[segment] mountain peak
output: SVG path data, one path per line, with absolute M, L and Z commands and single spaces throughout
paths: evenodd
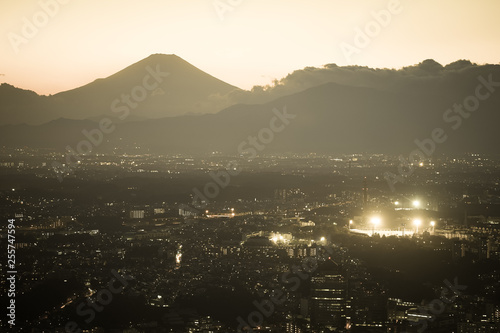
M 439 63 L 433 59 L 427 59 L 423 61 L 415 66 L 417 68 L 422 70 L 426 72 L 432 73 L 436 73 L 442 70 L 444 67 Z
M 130 114 L 138 115 L 148 118 L 159 118 L 192 113 L 196 114 L 216 112 L 227 106 L 224 101 L 212 100 L 211 95 L 222 96 L 238 88 L 224 82 L 199 69 L 175 54 L 164 54 L 156 53 L 149 56 L 105 78 L 98 79 L 86 85 L 55 95 L 55 105 L 60 116 L 71 118 L 90 118 L 112 113 L 111 103 L 115 103 L 113 108 L 129 109 Z M 136 99 L 133 94 L 140 88 L 145 92 L 144 98 Z M 144 87 L 145 81 L 151 88 L 146 91 Z M 132 98 L 132 102 L 128 105 L 125 97 Z
M 174 54 L 173 54 L 155 53 L 150 55 L 146 58 L 144 59 L 153 58 L 176 58 L 183 59 L 178 56 Z
M 174 54 L 170 54 L 154 53 L 130 66 L 129 67 L 133 66 L 136 64 L 144 64 L 144 63 L 156 66 L 158 64 L 162 64 L 170 66 L 171 65 L 189 64 L 190 66 L 195 67 L 182 58 Z
M 445 69 L 452 70 L 458 70 L 470 67 L 476 66 L 478 66 L 470 61 L 471 60 L 461 59 L 463 60 L 458 60 L 449 64 L 445 66 Z
M 177 60 L 185 61 L 182 58 L 174 54 L 170 54 L 154 53 L 156 54 L 152 54 L 138 62 L 145 61 L 179 61 Z

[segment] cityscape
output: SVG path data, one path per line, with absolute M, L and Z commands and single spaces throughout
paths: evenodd
M 16 289 L 21 307 L 16 312 L 17 325 L 61 332 L 98 332 L 119 329 L 126 332 L 326 332 L 330 330 L 356 332 L 496 332 L 500 326 L 499 286 L 500 234 L 500 156 L 473 154 L 434 157 L 418 164 L 413 175 L 393 193 L 383 174 L 398 167 L 397 156 L 378 154 L 326 155 L 309 154 L 269 155 L 251 160 L 214 153 L 206 156 L 100 155 L 85 157 L 72 174 L 64 175 L 64 182 L 58 181 L 50 163 L 59 157 L 57 153 L 30 149 L 2 150 L 2 215 L 14 217 L 16 225 L 16 253 L 18 257 Z M 226 180 L 218 175 L 231 162 L 238 167 L 238 174 Z M 217 180 L 222 185 L 216 198 L 203 188 L 203 184 L 215 184 Z M 2 281 L 2 291 L 8 291 L 8 281 Z
M 499 0 L 406 0 L 188 0 L 25 0 L 0 2 L 0 255 L 0 333 L 500 333 L 500 41 Z

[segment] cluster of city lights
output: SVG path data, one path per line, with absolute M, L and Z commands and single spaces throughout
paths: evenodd
M 279 236 L 275 236 L 270 239 L 275 243 L 279 242 L 283 242 L 284 241 L 284 237 L 281 235 L 277 235 Z
M 205 210 L 205 216 L 209 218 L 216 217 L 235 217 L 235 212 L 234 208 L 231 208 L 231 213 L 217 213 L 211 214 L 210 215 L 209 210 Z
M 414 200 L 413 199 L 412 204 L 414 208 L 419 208 L 421 206 L 421 202 L 418 200 Z M 401 203 L 399 201 L 395 201 L 394 204 L 394 205 L 399 206 Z
M 377 229 L 382 223 L 382 218 L 379 216 L 372 216 L 368 220 L 372 228 L 371 230 L 371 234 L 374 235 Z M 420 218 L 414 218 L 412 221 L 413 227 L 414 225 L 414 230 L 415 234 L 419 234 L 419 229 L 424 223 L 422 219 Z M 436 222 L 432 220 L 429 223 L 432 232 L 436 231 L 435 230 Z M 352 225 L 354 222 L 353 220 L 349 220 L 348 228 L 351 230 Z
M 415 226 L 416 232 L 417 234 L 419 230 L 419 228 L 422 224 L 423 223 L 421 219 L 417 218 L 413 220 L 413 225 Z M 436 222 L 434 221 L 430 221 L 429 225 L 430 225 L 432 228 L 433 233 L 435 228 Z

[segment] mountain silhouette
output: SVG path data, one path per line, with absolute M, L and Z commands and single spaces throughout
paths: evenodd
M 86 86 L 52 96 L 41 96 L 6 85 L 1 86 L 2 90 L 10 92 L 10 97 L 1 102 L 12 107 L 24 107 L 30 103 L 44 103 L 48 99 L 78 108 L 79 101 L 86 106 L 109 105 L 108 96 L 117 96 L 137 81 L 141 81 L 145 67 L 159 64 L 172 73 L 165 78 L 164 91 L 176 91 L 178 96 L 171 96 L 175 103 L 163 95 L 151 96 L 142 102 L 141 114 L 130 113 L 125 122 L 117 114 L 98 111 L 90 118 L 80 120 L 65 116 L 41 125 L 8 125 L 0 127 L 0 139 L 4 146 L 16 147 L 23 146 L 57 149 L 63 153 L 68 145 L 74 149 L 83 140 L 88 140 L 83 133 L 99 128 L 99 121 L 105 117 L 114 124 L 113 130 L 103 135 L 102 141 L 94 147 L 93 152 L 111 152 L 136 150 L 166 154 L 175 153 L 202 153 L 220 151 L 231 154 L 248 153 L 249 136 L 257 137 L 262 130 L 268 134 L 264 148 L 258 150 L 264 153 L 285 152 L 350 153 L 354 152 L 397 153 L 408 154 L 418 147 L 417 142 L 428 142 L 436 128 L 447 140 L 433 144 L 433 152 L 496 152 L 495 142 L 500 141 L 500 134 L 497 130 L 500 102 L 500 65 L 474 65 L 467 61 L 459 61 L 443 67 L 432 59 L 400 70 L 377 70 L 355 67 L 340 68 L 332 64 L 322 69 L 306 69 L 293 74 L 285 80 L 285 85 L 267 88 L 273 97 L 273 90 L 287 91 L 287 84 L 296 89 L 300 77 L 306 76 L 309 82 L 326 81 L 325 71 L 333 70 L 333 74 L 341 74 L 346 84 L 335 82 L 323 83 L 261 103 L 234 104 L 218 112 L 193 115 L 186 114 L 190 110 L 197 109 L 182 106 L 195 105 L 213 94 L 239 94 L 243 92 L 202 72 L 176 56 L 154 55 L 104 80 L 98 80 Z M 269 136 L 270 120 L 285 109 L 294 116 L 284 129 Z M 457 105 L 478 102 L 475 110 L 462 115 L 453 110 Z M 480 85 L 483 96 L 480 101 L 476 96 Z M 86 103 L 79 96 L 86 96 L 94 101 Z M 46 109 L 48 115 L 54 117 L 53 109 Z M 26 102 L 15 104 L 19 96 Z M 311 78 L 317 72 L 322 80 Z M 174 116 L 174 111 L 185 115 Z M 166 112 L 169 116 L 158 117 Z M 255 89 L 244 94 L 255 93 Z
M 415 139 L 420 141 L 430 138 L 435 128 L 442 128 L 447 137 L 446 142 L 436 145 L 436 152 L 495 152 L 494 144 L 500 137 L 496 128 L 499 118 L 497 111 L 500 104 L 500 91 L 481 103 L 479 109 L 463 120 L 459 128 L 453 130 L 452 123 L 443 119 L 444 113 L 455 104 L 462 103 L 467 96 L 473 95 L 479 81 L 475 78 L 457 86 L 453 81 L 442 82 L 438 90 L 417 91 L 411 86 L 401 88 L 396 92 L 368 87 L 354 87 L 328 83 L 266 103 L 249 105 L 241 104 L 229 107 L 215 114 L 172 117 L 152 120 L 134 121 L 117 124 L 113 132 L 106 135 L 103 142 L 94 151 L 110 152 L 140 146 L 144 152 L 168 153 L 205 153 L 217 150 L 235 155 L 242 152 L 237 148 L 251 136 L 257 136 L 261 130 L 270 127 L 270 121 L 275 115 L 276 109 L 282 112 L 286 107 L 287 113 L 295 116 L 283 130 L 274 134 L 272 140 L 264 145 L 263 153 L 296 152 L 342 153 L 362 152 L 408 154 L 416 148 Z M 85 138 L 82 133 L 84 129 L 89 131 L 100 126 L 95 122 L 60 119 L 41 126 L 3 126 L 0 136 L 5 145 L 14 146 L 50 147 L 64 151 L 67 145 L 74 147 Z M 493 77 L 500 78 L 498 68 Z
M 98 79 L 81 87 L 49 96 L 40 96 L 33 92 L 19 89 L 7 84 L 1 84 L 0 89 L 0 102 L 1 124 L 39 124 L 61 117 L 73 119 L 84 119 L 113 114 L 112 103 L 117 99 L 122 100 L 122 95 L 129 95 L 132 103 L 138 105 L 134 107 L 127 106 L 131 117 L 153 118 L 168 117 L 191 113 L 195 114 L 210 113 L 216 112 L 227 106 L 214 96 L 224 95 L 238 88 L 228 84 L 202 71 L 175 55 L 154 54 L 104 79 Z M 150 76 L 147 85 L 156 87 L 150 90 L 146 89 L 147 97 L 142 100 L 141 91 L 146 76 Z M 151 76 L 151 71 L 155 72 L 168 73 L 167 77 L 160 77 L 162 82 L 157 82 Z M 137 86 L 136 96 L 141 97 L 139 101 L 134 100 L 133 89 Z M 121 101 L 116 107 L 128 105 Z

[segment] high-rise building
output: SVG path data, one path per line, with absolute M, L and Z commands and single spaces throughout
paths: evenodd
M 346 319 L 347 283 L 347 279 L 343 273 L 341 267 L 332 261 L 328 261 L 320 265 L 315 276 L 313 276 L 311 280 L 310 307 L 311 326 L 320 331 L 323 329 L 341 329 L 345 327 Z

